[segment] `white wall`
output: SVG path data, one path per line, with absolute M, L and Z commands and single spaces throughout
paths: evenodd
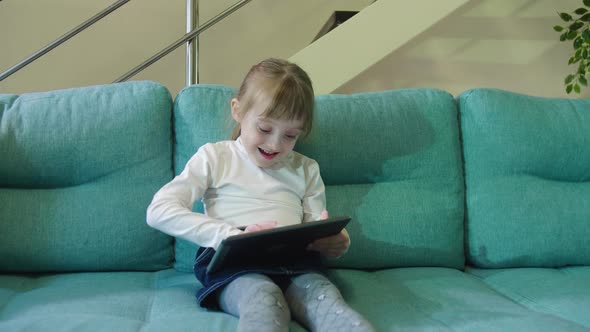
M 186 32 L 186 0 L 132 0 L 116 11 L 40 59 L 0 83 L 0 93 L 19 93 L 109 83 L 179 38 Z M 251 65 L 269 56 L 287 58 L 310 43 L 334 10 L 360 10 L 373 1 L 369 0 L 299 0 L 295 1 L 253 0 L 200 36 L 200 82 L 237 86 Z M 2 0 L 0 4 L 0 71 L 3 71 L 116 1 L 114 0 Z M 163 83 L 175 94 L 185 85 L 185 50 L 183 46 L 133 78 L 157 80 Z M 238 0 L 200 0 L 200 20 L 203 24 Z
M 582 5 L 580 0 L 472 0 L 433 25 L 334 90 L 337 94 L 411 87 L 436 87 L 456 94 L 474 87 L 494 87 L 543 96 L 565 96 L 562 80 L 573 69 L 566 66 L 572 45 L 559 42 L 557 33 L 551 27 L 560 22 L 556 12 L 572 10 Z M 185 0 L 132 0 L 119 10 L 34 63 L 0 83 L 0 93 L 19 93 L 109 83 L 181 36 L 185 33 Z M 203 34 L 201 41 L 200 82 L 237 86 L 250 66 L 263 58 L 271 56 L 289 58 L 307 46 L 334 10 L 359 10 L 370 4 L 372 0 L 254 0 Z M 0 71 L 4 70 L 109 5 L 116 0 L 2 0 L 0 4 Z M 174 95 L 184 86 L 185 51 L 182 47 L 134 78 L 161 81 Z M 408 4 L 408 16 L 395 22 L 399 30 L 407 26 L 406 20 L 429 19 L 428 7 L 416 11 L 414 0 L 380 0 Z M 201 22 L 206 21 L 234 2 L 229 0 L 201 0 Z M 353 57 L 355 52 L 368 52 L 364 49 L 355 49 L 355 40 L 349 40 L 340 53 L 342 57 Z M 324 57 L 320 60 L 329 64 L 334 58 Z M 368 28 L 365 38 L 371 39 L 371 32 Z
M 0 83 L 0 92 L 9 92 L 16 93 L 109 83 L 164 46 L 184 31 L 184 23 L 182 19 L 182 9 L 171 6 L 160 6 L 165 2 L 152 0 L 131 1 L 115 12 L 17 73 Z M 0 68 L 6 69 L 110 5 L 115 0 L 54 0 L 48 1 L 26 0 L 5 0 L 0 3 L 0 44 L 2 48 L 0 62 Z M 171 77 L 184 75 L 182 66 L 176 64 L 184 61 L 182 50 L 146 72 L 145 77 L 157 77 L 166 84 L 176 85 Z
M 566 75 L 578 68 L 566 65 L 573 49 L 570 42 L 559 42 L 559 34 L 553 30 L 553 26 L 562 23 L 556 12 L 570 12 L 582 6 L 582 0 L 472 0 L 372 66 L 334 91 L 338 93 L 350 93 L 383 89 L 430 87 L 444 89 L 456 95 L 471 88 L 482 87 L 500 88 L 522 93 L 550 97 L 589 97 L 588 88 L 580 95 L 566 95 L 563 82 Z M 429 16 L 425 7 L 423 15 L 411 15 L 406 19 L 417 20 Z M 404 27 L 404 22 L 400 22 L 400 27 Z

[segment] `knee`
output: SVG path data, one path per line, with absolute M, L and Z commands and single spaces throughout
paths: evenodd
M 243 298 L 241 305 L 244 307 L 248 307 L 253 308 L 252 304 L 255 303 L 262 305 L 268 310 L 285 313 L 290 318 L 290 311 L 281 288 L 272 281 L 268 281 L 255 284 L 249 290 L 248 295 Z
M 256 298 L 261 299 L 261 298 L 270 300 L 272 298 L 279 298 L 283 296 L 282 291 L 275 283 L 269 280 L 270 281 L 260 282 L 254 284 L 250 287 L 248 291 L 248 296 L 244 299 L 247 301 L 251 300 L 256 297 Z
M 331 284 L 331 283 L 324 275 L 317 273 L 305 273 L 307 274 L 302 274 L 292 278 L 292 283 L 298 284 L 299 285 L 303 285 L 311 283 L 324 284 Z
M 303 291 L 308 293 L 313 292 L 321 291 L 330 293 L 332 295 L 341 296 L 341 295 L 337 287 L 328 279 L 324 276 L 320 274 L 315 273 L 311 273 L 298 276 L 293 279 L 292 286 L 294 285 L 295 287 L 303 290 Z

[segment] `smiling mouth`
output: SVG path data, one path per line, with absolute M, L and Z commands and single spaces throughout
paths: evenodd
M 258 149 L 261 154 L 265 159 L 269 160 L 273 159 L 277 154 L 278 156 L 278 152 L 273 153 L 265 151 L 264 149 L 258 148 Z

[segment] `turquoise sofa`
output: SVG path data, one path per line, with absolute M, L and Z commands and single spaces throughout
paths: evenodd
M 327 190 L 328 207 L 332 214 L 352 216 L 350 250 L 342 259 L 328 261 L 331 279 L 338 285 L 347 301 L 383 331 L 590 331 L 590 101 L 541 98 L 490 89 L 476 89 L 454 96 L 444 91 L 423 88 L 348 95 L 317 96 L 317 117 L 313 133 L 295 149 L 319 161 Z M 230 129 L 228 102 L 234 91 L 229 87 L 206 85 L 187 86 L 173 101 L 167 89 L 156 82 L 133 82 L 20 95 L 0 94 L 0 331 L 233 331 L 238 320 L 230 315 L 198 308 L 194 295 L 199 285 L 191 272 L 196 246 L 158 233 L 145 224 L 145 211 L 154 193 L 174 176 L 201 144 L 228 138 Z M 292 321 L 291 331 L 305 330 Z

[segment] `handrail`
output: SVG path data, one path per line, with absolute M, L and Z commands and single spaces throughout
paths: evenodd
M 224 18 L 251 1 L 252 0 L 242 0 L 231 6 L 216 16 L 197 28 L 186 34 L 181 38 L 168 46 L 145 61 L 114 81 L 113 83 L 124 82 L 165 56 L 184 44 Z
M 131 0 L 118 0 L 118 1 L 76 27 L 28 57 L 10 68 L 1 74 L 0 75 L 0 81 L 1 81 L 13 74 L 37 59 L 55 48 L 103 18 Z
M 186 71 L 185 75 L 186 81 L 186 86 L 187 86 L 199 83 L 199 67 L 198 69 L 199 61 L 198 57 L 199 49 L 199 37 L 197 36 L 186 42 Z M 187 0 L 186 7 L 186 13 L 187 17 L 186 26 L 186 32 L 188 33 L 199 26 L 199 0 Z

